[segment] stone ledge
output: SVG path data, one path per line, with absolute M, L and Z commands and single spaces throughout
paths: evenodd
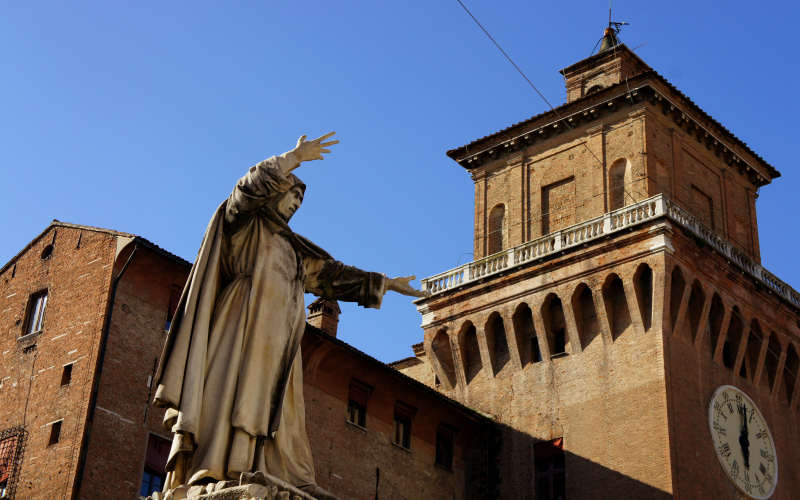
M 155 492 L 148 497 L 140 497 L 140 500 L 182 500 L 186 499 L 197 500 L 318 500 L 313 497 L 280 479 L 273 476 L 259 472 L 255 473 L 242 473 L 239 481 L 221 481 L 204 485 L 184 486 L 163 493 Z

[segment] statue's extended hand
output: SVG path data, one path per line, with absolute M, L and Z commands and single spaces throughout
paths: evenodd
M 322 142 L 326 139 L 334 135 L 336 132 L 330 132 L 316 139 L 310 141 L 306 141 L 306 135 L 303 135 L 298 139 L 296 147 L 292 151 L 299 162 L 324 159 L 323 154 L 327 154 L 330 153 L 329 147 L 340 142 L 337 140 Z
M 416 276 L 412 275 L 412 276 L 392 278 L 389 279 L 387 289 L 404 295 L 418 297 L 423 297 L 427 296 L 427 293 L 421 290 L 416 289 L 410 285 L 410 281 L 416 279 Z

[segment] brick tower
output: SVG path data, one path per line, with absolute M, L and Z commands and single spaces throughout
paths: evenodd
M 448 152 L 474 179 L 474 261 L 422 281 L 431 295 L 417 302 L 422 318 L 425 346 L 401 370 L 464 404 L 494 417 L 502 430 L 500 488 L 502 498 L 766 498 L 775 482 L 773 498 L 792 498 L 800 489 L 798 356 L 800 295 L 761 266 L 755 206 L 758 190 L 780 175 L 778 171 L 608 33 L 600 52 L 561 70 L 568 91 L 566 104 Z M 757 406 L 774 440 L 774 455 L 755 441 L 764 429 L 752 429 L 748 449 L 738 431 L 728 439 L 734 457 L 747 455 L 750 463 L 730 468 L 719 459 L 724 435 L 715 418 L 737 421 Z M 719 386 L 733 385 L 750 398 L 750 410 L 709 409 Z

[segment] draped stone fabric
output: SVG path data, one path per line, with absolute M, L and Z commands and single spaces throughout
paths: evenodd
M 315 484 L 313 462 L 305 427 L 300 341 L 305 327 L 304 292 L 310 292 L 325 298 L 358 302 L 361 306 L 379 308 L 388 281 L 384 276 L 343 265 L 314 244 L 291 231 L 275 210 L 278 201 L 291 187 L 305 187 L 296 176 L 286 173 L 298 164 L 292 152 L 260 162 L 240 179 L 229 198 L 219 207 L 209 225 L 168 335 L 157 373 L 156 404 L 167 407 L 164 423 L 175 433 L 167 465 L 168 474 L 165 489 L 212 480 L 236 479 L 240 472 L 261 470 L 296 485 Z

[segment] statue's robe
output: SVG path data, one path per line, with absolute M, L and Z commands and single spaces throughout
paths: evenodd
M 175 433 L 167 465 L 168 475 L 164 490 L 211 480 L 236 479 L 241 471 L 264 471 L 298 486 L 315 483 L 313 461 L 305 426 L 300 342 L 305 328 L 304 291 L 331 299 L 354 301 L 365 307 L 379 307 L 386 287 L 386 277 L 341 264 L 311 242 L 292 232 L 275 211 L 278 200 L 293 186 L 305 187 L 294 175 L 285 173 L 298 164 L 292 152 L 263 161 L 250 169 L 212 218 L 186 285 L 164 347 L 156 377 L 156 404 L 168 407 L 164 423 Z

